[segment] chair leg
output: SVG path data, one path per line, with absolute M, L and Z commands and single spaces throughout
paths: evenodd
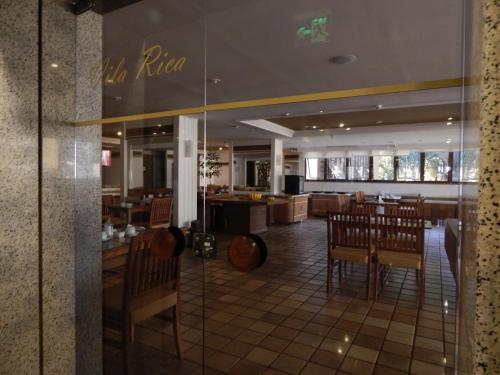
M 132 350 L 131 329 L 131 325 L 129 321 L 125 321 L 123 325 L 122 332 L 123 357 L 124 373 L 126 375 L 133 375 L 132 366 Z
M 421 308 L 423 306 L 425 294 L 425 279 L 424 268 L 422 264 L 421 267 L 419 271 L 420 273 L 419 292 L 419 307 Z
M 339 271 L 338 272 L 339 286 L 340 286 L 342 279 L 342 260 L 338 260 L 338 267 Z M 345 268 L 345 263 L 344 266 Z
M 327 294 L 330 294 L 332 289 L 332 261 L 329 256 L 327 263 L 327 281 L 326 290 Z
M 176 350 L 179 358 L 182 359 L 183 357 L 183 345 L 181 335 L 181 329 L 180 324 L 181 314 L 180 301 L 178 297 L 178 302 L 173 308 L 173 331 L 175 340 Z
M 367 267 L 367 271 L 366 284 L 367 282 L 366 289 L 367 287 L 366 297 L 367 301 L 370 297 L 371 287 L 371 261 L 372 261 L 371 257 L 369 257 Z

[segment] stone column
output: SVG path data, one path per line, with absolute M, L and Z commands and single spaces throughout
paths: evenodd
M 185 227 L 190 226 L 190 221 L 197 219 L 197 190 L 198 168 L 197 143 L 198 139 L 198 120 L 185 116 L 177 116 L 174 122 L 174 220 L 174 225 L 181 227 Z
M 38 193 L 39 185 L 38 169 L 39 165 L 38 144 L 38 71 L 36 62 L 38 54 L 38 3 L 30 0 L 3 0 L 0 4 L 0 146 L 1 153 L 0 164 L 0 328 L 1 333 L 0 346 L 0 374 L 38 374 L 39 364 L 39 217 Z
M 234 153 L 233 144 L 232 141 L 228 150 L 228 164 L 229 162 L 228 169 L 228 184 L 229 188 L 228 189 L 231 194 L 234 190 Z
M 480 123 L 480 173 L 478 205 L 477 269 L 476 273 L 477 287 L 476 294 L 474 366 L 474 374 L 500 374 L 500 345 L 499 341 L 500 325 L 500 170 L 500 123 L 499 119 L 500 85 L 500 4 L 497 0 L 482 0 L 482 48 L 479 119 Z
M 283 139 L 273 139 L 271 142 L 271 183 L 270 194 L 275 194 L 273 195 L 281 194 L 282 188 L 283 162 Z

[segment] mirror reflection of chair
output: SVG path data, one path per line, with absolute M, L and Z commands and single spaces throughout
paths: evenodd
M 333 286 L 333 268 L 337 264 L 339 268 L 339 284 L 342 279 L 342 262 L 346 261 L 365 264 L 367 269 L 366 285 L 367 291 L 367 298 L 369 298 L 371 291 L 371 284 L 370 280 L 372 259 L 376 253 L 372 241 L 372 233 L 371 216 L 368 214 L 346 213 L 334 213 L 329 215 L 327 220 L 328 230 L 328 248 L 327 277 L 327 293 L 331 293 Z
M 172 227 L 168 229 L 163 228 L 148 230 L 131 241 L 128 255 L 124 282 L 105 289 L 103 293 L 103 316 L 105 325 L 119 329 L 122 335 L 126 373 L 130 375 L 131 367 L 131 347 L 135 339 L 135 325 L 160 313 L 172 308 L 172 323 L 176 349 L 178 356 L 182 359 L 183 347 L 180 328 L 181 311 L 180 306 L 180 255 L 184 248 L 184 239 L 181 232 L 178 228 Z
M 170 197 L 156 198 L 153 199 L 151 205 L 151 209 L 149 221 L 149 228 L 167 228 L 171 225 L 173 212 L 173 196 L 168 196 Z
M 365 196 L 364 191 L 357 191 L 355 194 L 355 202 L 359 204 L 364 203 L 365 199 Z

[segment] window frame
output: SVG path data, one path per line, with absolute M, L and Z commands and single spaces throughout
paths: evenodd
M 449 169 L 447 179 L 446 181 L 424 181 L 425 161 L 425 153 L 430 151 L 419 151 L 420 155 L 420 163 L 419 167 L 420 171 L 420 181 L 397 181 L 397 173 L 399 162 L 399 158 L 397 155 L 393 156 L 393 169 L 394 167 L 393 179 L 389 180 L 377 180 L 373 179 L 373 170 L 374 164 L 372 155 L 369 156 L 369 178 L 365 180 L 350 179 L 349 172 L 349 167 L 351 163 L 351 157 L 347 156 L 345 157 L 346 161 L 345 166 L 345 179 L 327 179 L 327 157 L 317 157 L 320 161 L 324 163 L 323 174 L 323 179 L 312 180 L 305 178 L 305 181 L 310 182 L 343 182 L 347 183 L 351 182 L 374 183 L 387 183 L 410 184 L 434 184 L 443 185 L 450 184 L 448 185 L 467 184 L 477 184 L 477 182 L 459 181 L 453 181 L 453 165 L 454 151 L 448 151 L 448 165 Z M 304 171 L 307 172 L 307 158 L 304 158 Z

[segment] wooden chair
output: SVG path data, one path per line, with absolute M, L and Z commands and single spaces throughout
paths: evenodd
M 372 204 L 361 204 L 354 202 L 353 203 L 351 207 L 351 211 L 352 213 L 363 214 L 368 214 L 373 216 L 376 215 L 377 206 Z
M 180 329 L 181 306 L 180 289 L 180 255 L 184 248 L 184 238 L 178 228 L 172 227 L 168 229 L 162 228 L 149 230 L 134 238 L 130 243 L 124 282 L 116 284 L 103 290 L 103 316 L 105 324 L 117 326 L 122 332 L 124 359 L 126 374 L 130 374 L 131 358 L 131 346 L 135 338 L 135 324 L 145 320 L 170 308 L 173 308 L 173 331 L 175 339 L 175 345 L 178 356 L 182 358 L 183 348 Z
M 377 293 L 379 273 L 379 266 L 388 267 L 395 267 L 416 269 L 419 281 L 419 296 L 420 306 L 422 305 L 425 291 L 425 267 L 424 250 L 425 220 L 421 217 L 400 217 L 388 215 L 378 215 L 376 218 L 376 257 L 375 278 L 374 282 L 375 286 L 375 300 L 377 297 Z
M 151 209 L 149 221 L 149 228 L 168 228 L 171 224 L 172 220 L 173 196 L 161 198 L 153 198 L 151 205 Z
M 375 254 L 375 249 L 372 243 L 372 231 L 371 216 L 368 214 L 346 213 L 334 213 L 329 215 L 327 220 L 328 230 L 328 243 L 327 284 L 327 293 L 331 293 L 333 286 L 333 268 L 337 263 L 339 266 L 339 284 L 341 281 L 342 261 L 346 261 L 367 264 L 367 299 L 370 295 L 371 287 L 370 279 L 372 259 Z
M 385 215 L 401 217 L 423 217 L 423 207 L 422 203 L 416 202 L 414 203 L 403 203 L 396 205 L 387 205 L 385 208 Z
M 365 195 L 363 191 L 357 191 L 355 194 L 356 203 L 358 203 L 359 204 L 364 202 L 365 200 Z

